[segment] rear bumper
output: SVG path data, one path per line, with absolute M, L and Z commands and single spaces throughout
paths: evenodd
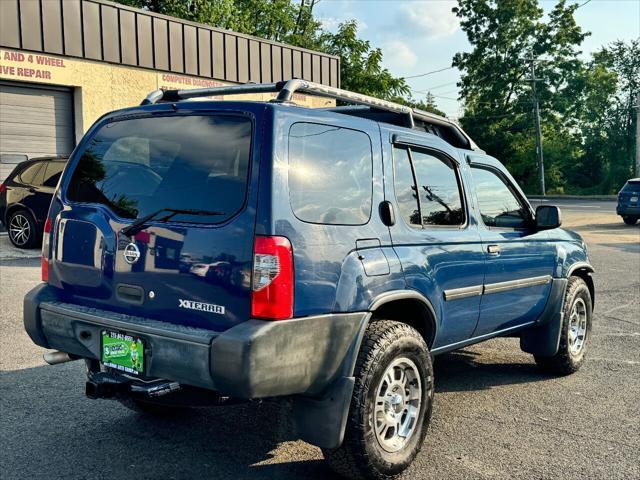
M 298 394 L 319 395 L 338 379 L 351 376 L 354 356 L 357 352 L 357 337 L 367 319 L 367 312 L 323 315 L 282 321 L 266 321 L 251 319 L 221 333 L 84 307 L 59 301 L 55 289 L 43 283 L 28 293 L 24 300 L 24 326 L 31 339 L 40 346 L 59 350 L 88 359 L 100 359 L 101 330 L 108 329 L 129 333 L 144 339 L 149 351 L 146 360 L 147 376 L 215 390 L 225 395 L 241 398 L 257 398 Z
M 636 216 L 640 216 L 640 205 L 620 204 L 618 204 L 616 209 L 617 215 L 623 215 L 625 216 L 629 215 Z

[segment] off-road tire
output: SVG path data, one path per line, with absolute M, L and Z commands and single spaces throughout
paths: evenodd
M 21 249 L 31 249 L 37 247 L 40 236 L 39 232 L 37 232 L 37 227 L 32 215 L 26 210 L 22 209 L 18 209 L 11 212 L 7 219 L 7 228 L 9 239 L 14 246 Z M 21 234 L 17 237 L 12 229 L 17 227 L 19 224 L 28 226 L 26 241 Z
M 638 217 L 632 216 L 622 216 L 622 218 L 625 224 L 633 226 L 634 225 L 637 223 Z
M 349 479 L 365 479 L 388 480 L 396 478 L 410 465 L 422 447 L 431 417 L 434 391 L 432 360 L 427 346 L 421 335 L 413 328 L 406 324 L 388 320 L 376 320 L 371 323 L 366 330 L 357 360 L 354 374 L 355 384 L 343 444 L 337 449 L 323 449 L 323 454 L 329 465 L 335 472 Z M 377 387 L 384 373 L 394 360 L 399 358 L 408 358 L 414 363 L 420 374 L 422 388 L 421 397 L 421 404 L 414 430 L 401 450 L 391 453 L 383 449 L 373 430 L 373 411 Z
M 583 364 L 588 346 L 592 324 L 592 301 L 590 292 L 588 286 L 582 278 L 573 276 L 569 278 L 565 294 L 563 309 L 563 322 L 558 352 L 553 356 L 534 356 L 536 362 L 541 369 L 546 372 L 557 375 L 567 375 L 576 372 Z M 573 306 L 579 297 L 582 299 L 586 307 L 586 333 L 583 346 L 579 352 L 575 354 L 570 350 L 569 337 L 570 317 Z

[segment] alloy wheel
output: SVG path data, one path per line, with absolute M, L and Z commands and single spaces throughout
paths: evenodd
M 16 213 L 11 219 L 9 225 L 9 234 L 14 243 L 19 246 L 23 246 L 26 245 L 30 238 L 31 234 L 31 226 L 26 216 L 21 213 Z

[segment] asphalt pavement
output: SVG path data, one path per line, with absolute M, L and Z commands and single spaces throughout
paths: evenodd
M 615 214 L 614 202 L 556 202 L 563 210 L 564 225 L 583 233 L 596 271 L 596 303 L 594 327 L 584 368 L 572 376 L 556 378 L 538 372 L 531 357 L 519 350 L 517 339 L 496 339 L 435 359 L 436 391 L 433 419 L 423 451 L 404 477 L 414 479 L 639 479 L 640 469 L 640 225 L 628 227 Z M 161 419 L 135 414 L 115 402 L 87 399 L 84 395 L 84 373 L 81 361 L 47 367 L 42 360 L 43 349 L 33 345 L 22 329 L 22 296 L 39 281 L 39 251 L 16 253 L 0 235 L 0 473 L 4 479 L 102 478 L 231 479 L 293 478 L 316 479 L 332 478 L 319 449 L 292 438 L 288 428 L 288 404 L 280 402 L 253 403 L 199 410 Z

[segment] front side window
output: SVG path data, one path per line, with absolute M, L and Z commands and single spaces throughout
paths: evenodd
M 289 134 L 289 165 L 288 170 L 290 203 L 295 216 L 300 220 L 311 223 L 342 225 L 362 225 L 368 222 L 371 214 L 373 177 L 372 150 L 369 136 L 363 132 L 329 125 L 309 123 L 297 123 L 292 125 Z
M 172 116 L 136 118 L 112 122 L 102 126 L 88 142 L 74 171 L 66 195 L 71 201 L 104 204 L 120 216 L 132 219 L 139 218 L 163 208 L 216 211 L 220 215 L 175 215 L 172 220 L 207 223 L 219 223 L 231 217 L 243 207 L 246 194 L 251 145 L 252 123 L 247 117 L 228 115 L 176 115 Z
M 525 228 L 528 222 L 528 215 L 526 210 L 513 192 L 511 188 L 501 176 L 489 169 L 477 167 L 471 168 L 482 220 L 487 227 L 510 228 Z
M 423 226 L 459 226 L 465 223 L 465 216 L 462 204 L 462 197 L 455 166 L 451 161 L 420 150 L 410 149 L 417 183 Z

